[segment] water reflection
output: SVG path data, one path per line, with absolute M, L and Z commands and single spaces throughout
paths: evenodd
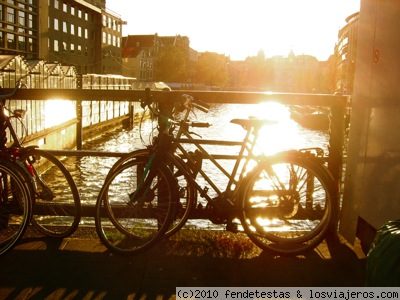
M 192 120 L 196 119 L 200 121 L 212 123 L 211 128 L 195 128 L 196 133 L 203 138 L 208 139 L 233 140 L 242 140 L 245 134 L 245 130 L 237 125 L 230 123 L 231 119 L 253 117 L 271 120 L 273 124 L 264 127 L 261 131 L 257 147 L 257 151 L 268 155 L 279 151 L 309 147 L 322 147 L 326 152 L 328 143 L 328 134 L 324 132 L 314 131 L 303 128 L 290 119 L 289 108 L 278 103 L 270 102 L 264 104 L 254 105 L 245 105 L 241 104 L 235 105 L 214 105 L 208 114 L 197 112 L 192 116 Z M 116 158 L 93 157 L 85 157 L 81 158 L 68 158 L 68 165 L 80 191 L 83 203 L 95 203 L 97 195 L 108 171 L 116 160 Z M 91 141 L 85 143 L 85 149 L 119 152 L 126 152 L 142 148 L 143 144 L 149 144 L 156 124 L 148 121 L 142 125 L 142 138 L 139 131 L 139 125 L 130 131 L 122 130 L 106 133 L 99 139 Z M 204 168 L 209 176 L 223 189 L 226 184 L 227 180 L 209 161 L 203 161 Z M 236 154 L 239 148 L 226 146 L 208 146 L 206 150 L 216 154 Z M 230 169 L 233 164 L 228 161 L 222 161 L 223 166 Z

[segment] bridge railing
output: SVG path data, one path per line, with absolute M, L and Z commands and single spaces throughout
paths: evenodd
M 233 91 L 204 91 L 180 90 L 178 91 L 152 91 L 153 98 L 157 101 L 170 101 L 175 98 L 179 97 L 183 94 L 189 94 L 208 103 L 231 104 L 255 104 L 270 101 L 278 102 L 285 105 L 312 106 L 326 107 L 330 109 L 329 144 L 328 148 L 329 152 L 327 159 L 328 167 L 336 182 L 337 191 L 337 198 L 339 195 L 339 189 L 342 173 L 346 107 L 350 97 L 344 95 L 322 94 L 290 93 L 284 93 Z M 66 99 L 79 101 L 84 100 L 96 100 L 119 101 L 123 100 L 138 101 L 145 96 L 145 90 L 93 90 L 71 89 L 21 89 L 14 95 L 14 99 L 48 100 L 53 99 Z M 113 156 L 119 156 L 119 153 L 96 152 L 98 151 L 62 150 L 53 151 L 61 155 L 80 156 L 90 155 Z M 82 136 L 82 120 L 78 116 L 77 136 Z M 11 91 L 4 89 L 3 94 Z

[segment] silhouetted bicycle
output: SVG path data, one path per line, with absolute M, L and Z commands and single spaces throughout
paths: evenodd
M 8 94 L 0 95 L 0 152 L 4 160 L 7 160 L 20 166 L 19 170 L 22 170 L 25 180 L 28 184 L 33 209 L 31 221 L 37 230 L 44 234 L 54 237 L 66 237 L 73 233 L 77 228 L 79 224 L 81 215 L 81 206 L 79 194 L 73 178 L 63 164 L 53 155 L 45 150 L 38 149 L 36 146 L 23 147 L 23 138 L 19 138 L 10 120 L 15 119 L 21 123 L 24 129 L 22 120 L 24 117 L 25 111 L 21 109 L 10 110 L 6 105 L 6 101 L 23 85 L 21 83 L 22 77 L 17 83 L 15 88 Z M 13 140 L 7 144 L 7 132 Z
M 143 106 L 150 107 L 153 114 L 158 117 L 158 134 L 150 147 L 132 152 L 118 160 L 108 173 L 96 203 L 96 228 L 101 240 L 109 249 L 118 253 L 136 253 L 149 248 L 163 237 L 172 235 L 183 226 L 194 210 L 201 211 L 217 224 L 226 224 L 229 230 L 243 230 L 255 244 L 263 249 L 283 254 L 296 254 L 313 248 L 321 242 L 330 226 L 335 220 L 337 213 L 333 196 L 333 178 L 313 149 L 298 151 L 289 151 L 270 156 L 255 156 L 254 149 L 260 128 L 269 121 L 254 119 L 236 119 L 231 121 L 247 130 L 242 142 L 195 139 L 189 128 L 208 127 L 209 123 L 189 121 L 189 114 L 195 108 L 208 112 L 208 105 L 186 95 L 183 102 L 179 100 L 172 105 L 164 103 L 156 103 L 149 97 L 143 102 Z M 207 153 L 202 144 L 240 146 L 238 155 L 230 158 L 235 162 L 231 173 L 218 163 L 218 156 Z M 227 177 L 228 183 L 224 190 L 220 190 L 202 168 L 203 159 L 210 160 L 217 170 Z M 196 199 L 199 194 L 208 204 L 200 209 Z M 183 146 L 188 144 L 194 146 L 197 151 L 189 151 Z M 206 182 L 206 186 L 200 186 L 199 175 Z M 175 112 L 180 112 L 178 119 L 173 117 Z M 212 188 L 214 196 L 209 196 Z

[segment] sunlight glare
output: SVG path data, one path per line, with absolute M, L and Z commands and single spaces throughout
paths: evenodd
M 296 145 L 299 144 L 299 137 L 296 123 L 290 118 L 290 112 L 288 107 L 276 102 L 264 102 L 254 107 L 252 110 L 253 115 L 258 118 L 273 121 L 274 124 L 262 127 L 257 145 L 258 151 L 265 155 L 271 155 L 281 151 L 296 148 Z
M 44 108 L 45 124 L 45 128 L 47 128 L 61 124 L 69 120 L 76 118 L 76 114 L 75 105 L 73 101 L 68 100 L 54 99 L 49 100 L 51 101 L 46 101 Z

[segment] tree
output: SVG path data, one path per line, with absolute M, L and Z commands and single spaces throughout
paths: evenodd
M 188 66 L 188 54 L 186 50 L 182 48 L 172 45 L 168 45 L 159 48 L 155 62 L 154 77 L 156 81 L 175 82 L 187 82 Z
M 211 52 L 203 52 L 199 57 L 196 66 L 195 74 L 195 78 L 196 82 L 205 84 L 211 86 L 217 86 L 222 87 L 226 86 L 229 80 L 229 75 L 228 68 L 229 58 L 224 55 L 219 54 Z

